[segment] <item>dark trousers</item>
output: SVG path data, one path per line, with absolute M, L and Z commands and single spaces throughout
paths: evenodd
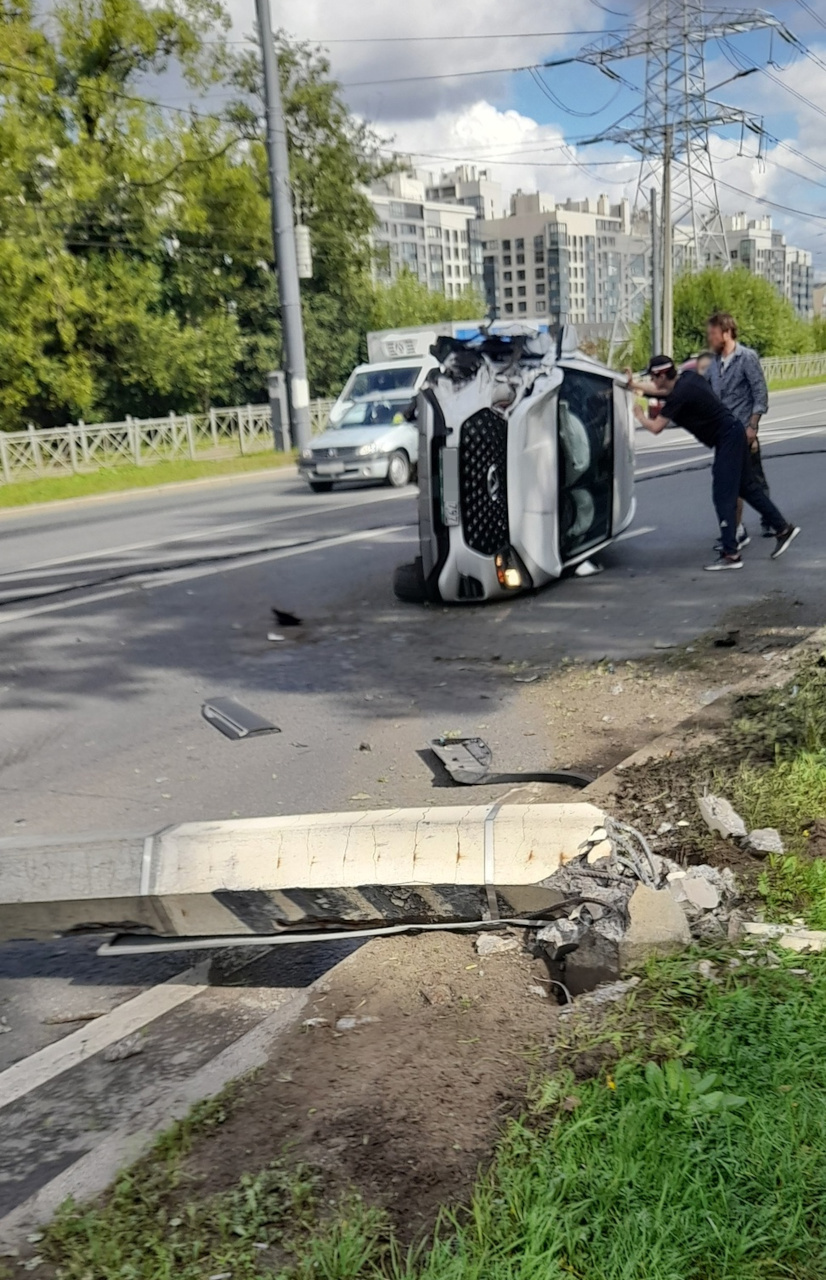
M 759 444 L 756 440 L 748 452 L 748 464 L 755 480 L 768 496 L 769 493 L 769 486 L 764 472 Z M 760 520 L 764 529 L 770 528 L 764 518 Z
M 712 495 L 721 530 L 723 553 L 733 555 L 737 553 L 736 531 L 736 510 L 738 496 L 759 513 L 765 526 L 778 533 L 787 527 L 787 522 L 756 478 L 749 456 L 749 448 L 745 428 L 739 426 L 723 432 L 716 446 L 712 470 Z

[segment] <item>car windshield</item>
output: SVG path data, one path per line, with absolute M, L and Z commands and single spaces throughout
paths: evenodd
M 408 397 L 403 399 L 371 400 L 356 402 L 346 413 L 339 424 L 339 428 L 381 426 L 402 422 L 406 411 L 412 402 Z
M 347 392 L 348 398 L 354 399 L 377 393 L 396 391 L 414 387 L 418 375 L 421 370 L 421 365 L 414 365 L 385 369 L 366 370 L 357 374 Z

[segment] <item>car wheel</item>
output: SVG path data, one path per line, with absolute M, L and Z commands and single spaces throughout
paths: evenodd
M 410 482 L 411 470 L 410 462 L 406 454 L 402 451 L 397 451 L 392 454 L 389 460 L 387 478 L 387 482 L 391 487 L 398 488 L 404 487 Z
M 394 592 L 397 598 L 405 602 L 421 604 L 428 599 L 426 584 L 421 557 L 419 557 L 412 563 L 398 566 L 394 572 L 393 585 Z
M 333 482 L 329 481 L 309 481 L 309 487 L 313 493 L 328 493 L 332 491 L 333 487 Z

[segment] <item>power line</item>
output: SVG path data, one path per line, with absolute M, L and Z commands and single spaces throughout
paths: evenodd
M 808 4 L 805 0 L 796 0 L 799 6 L 805 11 L 820 25 L 826 30 L 826 21 L 815 11 L 813 7 Z
M 515 66 L 436 74 L 429 74 L 401 77 L 391 77 L 375 80 L 356 82 L 342 82 L 341 87 L 346 88 L 369 87 L 394 84 L 454 79 L 513 73 L 533 70 L 543 64 L 528 64 Z
M 322 37 L 310 38 L 312 42 L 327 45 L 342 44 L 389 43 L 462 42 L 496 40 L 531 39 L 595 35 L 594 29 L 581 30 L 493 33 L 458 35 L 419 36 L 384 36 L 329 38 Z M 623 34 L 621 29 L 605 31 L 604 34 Z

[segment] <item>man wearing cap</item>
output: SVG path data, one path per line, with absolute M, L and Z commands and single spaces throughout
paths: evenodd
M 634 405 L 634 414 L 640 425 L 656 436 L 672 422 L 691 433 L 702 444 L 714 450 L 712 470 L 712 495 L 721 530 L 721 551 L 718 559 L 704 567 L 710 571 L 742 569 L 742 561 L 737 541 L 737 502 L 740 497 L 756 510 L 774 533 L 776 544 L 771 556 L 774 560 L 783 554 L 800 531 L 788 522 L 756 480 L 748 463 L 748 442 L 746 428 L 724 405 L 712 391 L 706 379 L 693 371 L 678 372 L 671 357 L 659 354 L 651 360 L 647 371 L 658 399 L 664 400 L 655 419 L 649 418 L 640 405 Z M 629 379 L 629 389 L 649 390 L 638 387 Z

